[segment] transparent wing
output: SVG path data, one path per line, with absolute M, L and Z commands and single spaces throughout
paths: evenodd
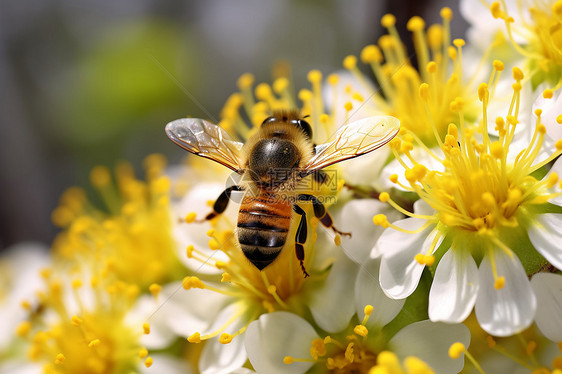
M 244 144 L 232 140 L 228 134 L 220 127 L 205 120 L 193 118 L 183 118 L 171 122 L 166 125 L 166 133 L 169 138 L 180 147 L 192 153 L 215 161 L 241 174 L 243 168 L 241 164 L 240 150 Z
M 398 119 L 390 116 L 376 116 L 359 120 L 342 127 L 335 133 L 334 138 L 331 142 L 319 145 L 315 147 L 315 155 L 304 167 L 305 172 L 309 173 L 326 167 L 330 165 L 368 153 L 377 149 L 389 142 L 398 132 L 400 127 L 400 123 Z

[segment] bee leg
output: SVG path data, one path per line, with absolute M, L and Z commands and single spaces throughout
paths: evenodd
M 219 196 L 216 200 L 213 206 L 213 212 L 209 213 L 204 219 L 198 220 L 195 222 L 201 223 L 212 219 L 219 215 L 225 211 L 228 205 L 232 191 L 241 191 L 244 189 L 240 186 L 234 185 L 225 189 Z
M 304 210 L 295 204 L 292 209 L 301 216 L 295 239 L 295 246 L 296 256 L 300 263 L 301 269 L 303 273 L 305 278 L 309 277 L 304 265 L 304 261 L 305 255 L 303 246 L 306 241 L 307 237 L 307 225 L 306 214 Z
M 347 236 L 351 237 L 351 232 L 343 232 L 337 229 L 333 224 L 333 220 L 331 216 L 327 211 L 321 201 L 316 197 L 312 195 L 304 194 L 298 195 L 298 200 L 303 201 L 308 201 L 312 202 L 315 215 L 323 225 L 327 228 L 332 229 L 336 233 L 343 236 Z

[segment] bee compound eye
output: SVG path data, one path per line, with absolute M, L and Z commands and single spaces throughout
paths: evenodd
M 312 128 L 310 124 L 306 121 L 304 119 L 300 119 L 298 120 L 297 121 L 297 126 L 302 129 L 305 134 L 311 139 L 312 137 Z
M 261 126 L 262 126 L 273 123 L 278 121 L 277 117 L 271 116 L 269 117 L 268 117 L 263 121 Z

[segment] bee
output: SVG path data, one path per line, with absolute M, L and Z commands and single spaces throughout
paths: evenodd
M 178 119 L 167 124 L 166 133 L 171 140 L 186 151 L 217 162 L 229 168 L 241 176 L 241 182 L 225 189 L 214 203 L 213 210 L 203 221 L 212 219 L 225 211 L 233 191 L 245 191 L 239 209 L 236 233 L 237 239 L 244 254 L 251 263 L 261 270 L 273 262 L 285 246 L 293 214 L 300 221 L 295 235 L 295 253 L 305 278 L 309 276 L 304 265 L 304 245 L 307 239 L 307 219 L 305 211 L 298 204 L 302 202 L 312 202 L 314 215 L 326 227 L 341 235 L 351 235 L 335 229 L 331 216 L 316 195 L 300 194 L 295 190 L 301 180 L 310 174 L 321 183 L 326 175 L 320 170 L 330 165 L 366 154 L 388 143 L 399 132 L 399 119 L 388 116 L 370 117 L 342 126 L 328 143 L 315 145 L 312 139 L 312 126 L 295 111 L 279 111 L 264 120 L 259 129 L 245 144 L 235 141 L 220 127 L 202 119 L 190 118 Z

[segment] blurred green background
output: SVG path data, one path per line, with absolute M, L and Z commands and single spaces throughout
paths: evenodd
M 428 23 L 439 22 L 439 9 L 446 4 L 455 10 L 453 36 L 462 37 L 466 25 L 457 12 L 457 2 L 400 0 L 386 1 L 304 0 L 231 1 L 225 0 L 189 1 L 147 0 L 102 1 L 70 0 L 0 0 L 0 249 L 23 240 L 37 240 L 49 244 L 57 231 L 50 222 L 50 212 L 56 207 L 59 196 L 69 185 L 89 186 L 88 173 L 97 164 L 112 166 L 120 159 L 130 160 L 140 173 L 142 159 L 153 151 L 165 154 L 171 163 L 178 162 L 185 154 L 166 139 L 163 129 L 168 121 L 186 116 L 215 119 L 228 95 L 236 90 L 236 80 L 243 72 L 252 72 L 258 81 L 270 81 L 273 63 L 282 60 L 290 62 L 296 89 L 307 86 L 306 73 L 311 69 L 319 69 L 325 74 L 338 70 L 345 54 L 358 54 L 364 45 L 375 42 L 383 32 L 379 17 L 388 12 L 394 13 L 405 39 L 411 40 L 404 24 L 413 15 L 423 16 Z

